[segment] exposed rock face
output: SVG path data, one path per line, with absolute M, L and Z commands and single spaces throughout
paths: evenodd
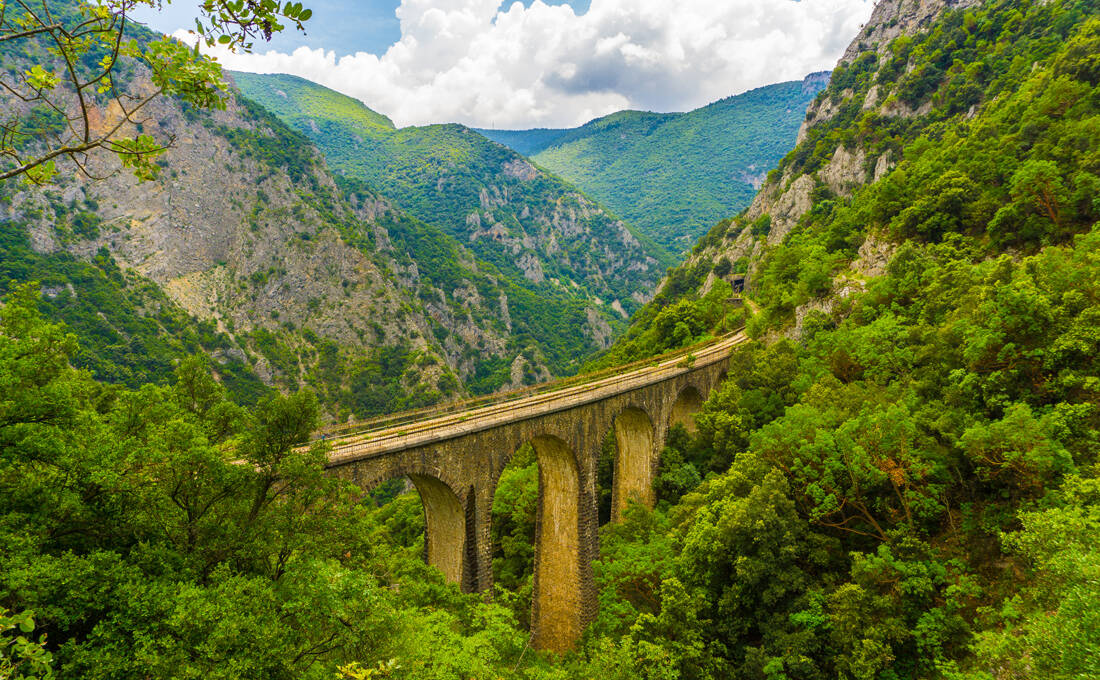
M 780 191 L 778 185 L 770 184 L 756 197 L 747 214 L 748 220 L 754 220 L 766 214 L 771 216 L 771 229 L 766 240 L 770 244 L 778 243 L 785 237 L 812 205 L 811 197 L 815 184 L 810 176 L 800 176 L 784 191 Z
M 861 148 L 852 153 L 843 146 L 838 146 L 829 164 L 824 167 L 819 173 L 819 178 L 837 195 L 846 197 L 851 195 L 852 189 L 866 183 L 866 174 L 864 168 L 866 161 L 866 154 Z
M 523 272 L 526 278 L 535 283 L 542 283 L 545 279 L 544 272 L 541 263 L 537 257 L 529 252 L 523 254 L 517 261 L 518 266 Z
M 27 219 L 31 245 L 39 252 L 67 251 L 86 259 L 105 247 L 123 270 L 131 270 L 160 286 L 172 300 L 199 319 L 213 320 L 239 344 L 226 352 L 248 357 L 258 375 L 271 384 L 290 386 L 300 383 L 313 368 L 319 345 L 330 341 L 349 362 L 381 347 L 400 347 L 423 356 L 402 379 L 408 389 L 435 389 L 445 374 L 470 374 L 479 356 L 503 356 L 511 326 L 506 296 L 484 300 L 470 282 L 452 291 L 430 290 L 421 270 L 395 244 L 385 225 L 400 217 L 400 212 L 383 198 L 363 191 L 346 199 L 314 150 L 301 148 L 304 166 L 295 178 L 285 169 L 262 161 L 218 127 L 254 133 L 259 140 L 273 133 L 231 98 L 227 110 L 188 119 L 173 99 L 161 98 L 144 111 L 157 125 L 156 135 L 177 139 L 162 161 L 163 170 L 158 180 L 140 184 L 110 157 L 92 159 L 93 174 L 108 177 L 97 182 L 62 168 L 59 187 L 19 190 L 5 209 L 7 219 Z M 59 196 L 63 206 L 93 205 L 100 222 L 99 234 L 90 239 L 61 238 L 50 218 Z M 268 332 L 295 357 L 296 368 L 275 367 L 258 347 L 255 332 Z M 477 267 L 467 252 L 459 265 Z M 533 368 L 540 379 L 547 375 L 544 365 Z M 480 226 L 476 212 L 469 218 L 474 229 Z M 110 111 L 98 113 L 102 120 L 110 120 Z M 366 245 L 350 246 L 349 236 Z M 527 174 L 522 166 L 512 171 Z
M 822 71 L 809 74 L 803 81 L 802 86 L 802 90 L 803 94 L 812 94 L 818 92 L 829 84 L 832 75 L 830 71 Z
M 586 309 L 587 321 L 591 335 L 595 338 L 597 343 L 604 349 L 610 346 L 613 336 L 613 332 L 607 321 L 595 309 L 591 308 Z
M 834 102 L 830 97 L 819 97 L 808 106 L 805 119 L 800 127 L 797 138 L 797 143 L 800 144 L 804 141 L 810 128 L 819 122 L 831 119 L 839 110 L 840 106 L 839 102 Z
M 982 0 L 880 0 L 873 11 L 872 16 L 856 39 L 850 44 L 840 62 L 841 65 L 853 62 L 864 51 L 873 50 L 883 54 L 891 41 L 902 35 L 910 34 L 927 28 L 939 15 L 948 10 L 966 8 L 980 4 Z
M 689 269 L 726 259 L 733 262 L 746 257 L 750 259 L 748 285 L 751 290 L 753 277 L 767 248 L 781 243 L 813 205 L 813 194 L 818 187 L 823 187 L 840 197 L 847 197 L 867 183 L 880 181 L 896 166 L 897 160 L 889 150 L 873 159 L 864 148 L 838 145 L 829 160 L 812 172 L 795 172 L 790 165 L 780 176 L 773 175 L 763 185 L 744 215 L 735 220 L 721 239 L 706 239 L 704 247 L 693 253 L 682 267 Z M 916 33 L 926 28 L 946 10 L 965 8 L 980 4 L 980 0 L 880 0 L 867 24 L 848 48 L 838 66 L 847 65 L 866 52 L 876 52 L 881 60 L 891 41 L 902 35 Z M 851 273 L 838 276 L 833 285 L 834 294 L 830 299 L 813 301 L 797 311 L 794 334 L 800 334 L 804 318 L 811 312 L 832 313 L 836 301 L 862 288 L 865 279 L 882 274 L 892 252 L 890 247 L 871 236 L 865 242 L 852 266 Z M 847 88 L 840 92 L 826 90 L 809 106 L 798 140 L 803 145 L 812 128 L 833 118 L 857 93 Z M 860 95 L 862 110 L 877 110 L 880 115 L 913 117 L 926 114 L 931 106 L 927 101 L 913 110 L 889 92 L 882 92 L 878 86 Z M 709 290 L 718 279 L 712 273 L 701 280 L 701 292 Z M 752 230 L 762 224 L 768 232 Z
M 856 260 L 852 262 L 851 267 L 854 272 L 865 279 L 883 275 L 896 247 L 890 242 L 881 240 L 872 235 L 867 238 L 859 249 Z
M 510 177 L 524 181 L 531 181 L 538 177 L 538 170 L 527 161 L 520 159 L 515 159 L 505 163 L 503 168 L 506 175 Z
M 882 154 L 876 162 L 873 178 L 873 182 L 878 182 L 890 172 L 896 164 L 893 161 L 893 156 L 892 151 L 888 150 Z

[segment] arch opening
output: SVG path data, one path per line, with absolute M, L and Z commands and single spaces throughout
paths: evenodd
M 428 563 L 441 571 L 448 581 L 463 585 L 467 538 L 466 517 L 462 502 L 450 487 L 438 479 L 420 475 L 408 475 L 420 496 L 424 509 L 425 531 L 425 556 Z
M 695 434 L 697 428 L 693 415 L 702 409 L 703 399 L 698 389 L 693 386 L 689 385 L 682 389 L 672 407 L 669 422 L 669 428 L 679 424 L 689 433 Z
M 530 630 L 538 501 L 538 468 L 536 454 L 530 443 L 525 443 L 514 452 L 495 484 L 491 512 L 490 536 L 492 547 L 492 564 L 493 582 L 499 593 L 506 593 L 499 601 L 511 609 L 521 627 Z
M 637 408 L 628 408 L 616 417 L 613 428 L 615 443 L 611 520 L 618 521 L 631 500 L 635 501 L 652 508 L 654 502 L 653 481 L 653 472 L 655 428 L 648 414 Z
M 571 648 L 581 634 L 581 591 L 579 510 L 580 504 L 580 475 L 575 455 L 564 442 L 554 437 L 540 436 L 531 441 L 538 461 L 539 499 L 533 610 L 537 615 L 532 623 L 532 640 L 538 650 L 565 651 Z

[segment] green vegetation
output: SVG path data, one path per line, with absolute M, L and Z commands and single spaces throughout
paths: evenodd
M 674 252 L 686 250 L 713 222 L 748 205 L 756 191 L 755 184 L 791 149 L 808 103 L 829 82 L 824 74 L 815 74 L 802 81 L 775 84 L 730 97 L 688 113 L 671 114 L 625 111 L 601 118 L 570 131 L 484 131 L 487 136 L 531 157 L 537 164 L 566 179 L 611 208 L 652 239 Z
M 512 324 L 504 357 L 479 357 L 478 367 L 465 381 L 466 388 L 474 394 L 486 394 L 498 390 L 511 379 L 511 358 L 520 354 L 543 361 L 556 376 L 572 375 L 580 369 L 582 358 L 598 350 L 587 330 L 587 300 L 561 287 L 547 286 L 535 288 L 502 273 L 492 264 L 478 259 L 452 237 L 435 227 L 395 210 L 378 217 L 378 224 L 385 229 L 400 264 L 404 266 L 415 265 L 420 274 L 433 288 L 422 286 L 418 292 L 422 303 L 438 302 L 438 294 L 433 287 L 450 294 L 470 286 L 485 300 L 506 299 Z M 337 182 L 347 194 L 356 196 L 357 201 L 373 200 L 376 195 L 363 181 L 340 177 Z M 367 251 L 377 247 L 371 235 L 352 229 L 346 229 L 343 234 L 348 242 Z M 483 323 L 489 323 L 489 319 L 477 319 Z
M 856 59 L 824 93 L 841 108 L 783 162 L 795 174 L 819 169 L 839 142 L 892 154 L 898 165 L 880 181 L 841 198 L 818 184 L 811 208 L 790 234 L 749 261 L 722 256 L 673 270 L 657 299 L 639 313 L 629 334 L 602 361 L 638 359 L 736 328 L 745 320 L 756 341 L 735 351 L 726 380 L 696 415 L 697 434 L 674 427 L 665 444 L 655 482 L 657 508 L 628 507 L 622 522 L 601 528 L 597 616 L 574 652 L 548 659 L 525 646 L 539 472 L 530 446 L 518 450 L 500 480 L 492 510 L 497 604 L 461 594 L 421 561 L 424 526 L 418 500 L 393 483 L 366 499 L 360 490 L 322 474 L 323 448 L 298 449 L 318 420 L 312 393 L 270 396 L 251 412 L 233 403 L 200 357 L 180 360 L 165 384 L 131 388 L 99 382 L 72 366 L 83 351 L 66 329 L 43 318 L 53 286 L 14 286 L 0 309 L 0 584 L 0 670 L 41 677 L 371 678 L 691 679 L 996 680 L 1015 676 L 1078 680 L 1100 676 L 1100 205 L 1097 201 L 1100 117 L 1100 3 L 991 0 L 978 8 L 946 13 L 922 34 L 898 38 L 891 50 L 905 61 Z M 851 111 L 839 87 L 862 97 L 874 82 L 913 110 L 884 129 L 874 109 Z M 405 347 L 361 358 L 355 369 L 372 385 L 424 359 Z M 728 234 L 771 229 L 766 217 L 749 224 L 743 216 L 720 222 L 697 248 L 718 253 Z M 868 278 L 853 262 L 867 237 L 891 253 L 883 275 Z M 758 314 L 730 303 L 729 274 L 749 271 Z M 11 259 L 44 278 L 51 270 L 19 238 L 5 245 Z M 72 210 L 59 233 L 108 228 Z M 417 394 L 395 390 L 372 395 L 384 409 Z M 285 360 L 278 339 L 258 338 L 273 365 Z M 430 228 L 408 220 L 409 243 L 430 238 Z M 609 470 L 600 462 L 596 497 L 605 501 Z
M 276 135 L 267 137 L 255 131 L 225 129 L 222 134 L 244 153 L 310 182 L 311 140 L 323 150 L 329 167 L 337 171 L 340 190 L 360 204 L 381 200 L 376 187 L 384 187 L 403 209 L 385 210 L 378 218 L 401 265 L 414 265 L 427 284 L 416 291 L 422 304 L 438 304 L 441 290 L 459 318 L 467 313 L 456 296 L 473 288 L 484 302 L 506 300 L 512 328 L 506 329 L 500 319 L 476 319 L 508 337 L 504 356 L 477 356 L 477 367 L 465 378 L 466 387 L 473 393 L 491 393 L 510 381 L 512 360 L 521 353 L 548 367 L 554 375 L 571 375 L 580 369 L 582 358 L 600 350 L 589 330 L 588 310 L 593 307 L 615 332 L 626 325 L 608 304 L 617 299 L 628 314 L 639 306 L 632 295 L 656 281 L 657 265 L 645 258 L 657 251 L 643 242 L 631 252 L 592 243 L 619 243 L 620 224 L 556 179 L 539 172 L 529 177 L 505 168 L 523 160 L 466 128 L 455 125 L 395 130 L 390 121 L 353 99 L 294 76 L 234 74 L 243 92 L 261 104 L 242 99 L 247 113 Z M 328 223 L 340 226 L 344 239 L 367 252 L 378 252 L 373 233 L 338 217 L 331 206 L 319 206 Z M 518 267 L 522 252 L 536 257 L 544 280 L 535 283 Z M 590 238 L 567 237 L 554 226 L 560 219 L 590 231 Z M 486 234 L 494 219 L 514 247 Z M 555 244 L 554 256 L 546 255 L 543 241 Z M 316 198 L 324 193 L 311 184 Z M 632 258 L 646 260 L 634 268 Z
M 0 74 L 0 90 L 31 107 L 31 117 L 24 106 L 9 107 L 0 118 L 0 181 L 18 177 L 39 184 L 51 182 L 59 172 L 56 161 L 60 159 L 86 172 L 89 153 L 114 154 L 120 164 L 141 180 L 155 179 L 161 168 L 155 161 L 171 143 L 142 132 L 142 108 L 160 96 L 170 96 L 203 109 L 224 108 L 226 95 L 221 66 L 177 40 L 150 33 L 129 17 L 136 7 L 159 8 L 172 0 L 137 0 L 84 2 L 80 0 L 43 0 L 33 6 L 20 2 L 0 12 L 0 54 L 5 62 Z M 198 3 L 197 30 L 208 46 L 221 44 L 247 53 L 258 35 L 268 40 L 287 23 L 301 30 L 312 12 L 296 2 L 237 2 L 233 0 L 206 0 Z M 97 118 L 88 113 L 98 107 L 114 109 L 121 119 L 108 124 L 92 124 Z M 132 76 L 138 63 L 154 86 L 146 88 Z M 126 134 L 136 126 L 138 135 Z
M 295 450 L 317 424 L 317 402 L 310 393 L 268 398 L 252 414 L 231 403 L 198 358 L 181 362 L 170 385 L 132 390 L 98 383 L 67 365 L 77 347 L 71 335 L 39 318 L 33 288 L 19 288 L 0 307 L 0 545 L 0 671 L 15 667 L 15 677 L 48 678 L 47 665 L 60 677 L 337 678 L 385 668 L 384 678 L 454 678 L 506 674 L 524 658 L 523 638 L 504 609 L 461 594 L 420 561 L 416 498 L 403 497 L 379 510 L 359 503 L 356 490 L 323 474 L 323 449 Z
M 38 304 L 43 314 L 54 320 L 63 321 L 80 341 L 80 349 L 72 357 L 73 365 L 87 370 L 99 380 L 137 388 L 146 383 L 164 384 L 180 359 L 195 353 L 205 353 L 224 357 L 215 365 L 218 376 L 236 402 L 253 404 L 269 392 L 249 365 L 223 352 L 236 345 L 230 336 L 217 330 L 214 322 L 202 322 L 188 315 L 168 298 L 157 285 L 130 272 L 122 272 L 104 249 L 89 261 L 80 260 L 63 251 L 46 255 L 37 253 L 31 248 L 25 226 L 9 222 L 0 232 L 0 294 L 6 294 L 22 283 L 38 281 L 43 295 Z M 56 226 L 63 236 L 95 221 L 85 217 L 89 212 L 74 212 L 71 226 L 59 221 Z
M 898 38 L 882 67 L 866 55 L 835 74 L 827 96 L 840 106 L 838 115 L 820 123 L 780 167 L 796 174 L 819 170 L 840 143 L 869 150 L 868 169 L 888 150 L 899 165 L 882 180 L 842 199 L 818 185 L 813 206 L 787 238 L 751 264 L 753 297 L 764 309 L 749 320 L 749 332 L 763 341 L 736 351 L 726 384 L 703 406 L 697 438 L 670 437 L 657 482 L 670 502 L 651 513 L 640 509 L 600 544 L 605 562 L 601 614 L 584 647 L 600 677 L 841 678 L 987 680 L 1005 677 L 1084 678 L 1100 674 L 1096 548 L 1100 539 L 1100 407 L 1100 206 L 1095 201 L 1100 162 L 1095 141 L 1100 112 L 1100 74 L 1095 65 L 1100 29 L 1095 0 L 1051 3 L 995 1 L 965 12 L 948 12 L 925 33 Z M 672 273 L 664 291 L 609 356 L 627 360 L 719 331 L 734 312 L 698 290 L 710 272 L 738 265 L 698 259 Z M 865 237 L 893 245 L 886 274 L 866 280 L 850 265 Z M 886 117 L 861 105 L 873 84 L 920 114 Z M 750 225 L 742 216 L 719 224 L 696 249 L 715 248 Z M 679 496 L 699 476 L 704 483 Z
M 330 168 L 346 178 L 362 180 L 374 188 L 382 188 L 409 214 L 448 233 L 511 280 L 541 295 L 556 288 L 587 303 L 590 296 L 619 300 L 629 312 L 638 306 L 630 297 L 654 281 L 657 273 L 646 263 L 638 270 L 613 262 L 614 255 L 641 262 L 652 256 L 665 265 L 672 263 L 666 254 L 642 236 L 625 253 L 619 245 L 621 224 L 556 177 L 526 169 L 522 158 L 466 127 L 453 124 L 395 129 L 389 120 L 353 99 L 295 76 L 234 73 L 234 78 L 242 92 L 314 142 L 324 153 Z M 518 263 L 519 253 L 498 243 L 500 237 L 478 232 L 494 224 L 541 264 L 546 283 L 537 285 L 528 280 Z M 585 239 L 554 235 L 556 221 L 572 220 L 592 235 Z M 558 251 L 548 257 L 545 245 L 553 237 Z M 619 250 L 613 254 L 591 246 L 593 241 Z
M 525 130 L 499 130 L 474 128 L 475 131 L 491 140 L 509 148 L 526 157 L 530 157 L 552 146 L 561 138 L 572 133 L 576 129 L 554 129 L 540 128 Z
M 691 269 L 681 268 L 671 270 L 668 279 L 651 304 L 639 311 L 632 320 L 632 326 L 616 345 L 589 362 L 585 370 L 593 370 L 621 365 L 698 343 L 743 328 L 747 317 L 745 308 L 730 303 L 733 293 L 731 284 L 719 279 L 703 296 L 686 296 L 687 292 L 698 288 L 711 265 L 705 262 Z

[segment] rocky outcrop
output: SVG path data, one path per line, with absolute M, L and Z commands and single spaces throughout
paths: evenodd
M 892 171 L 898 160 L 890 150 L 869 158 L 867 150 L 857 145 L 841 145 L 836 147 L 829 159 L 811 171 L 799 171 L 789 164 L 782 173 L 772 173 L 760 189 L 750 207 L 732 222 L 720 238 L 706 238 L 682 267 L 690 270 L 725 260 L 733 262 L 749 257 L 749 286 L 767 249 L 782 242 L 812 207 L 815 191 L 822 188 L 843 199 L 868 183 L 880 181 Z M 872 17 L 846 51 L 837 66 L 845 66 L 869 51 L 884 56 L 890 42 L 901 35 L 914 33 L 925 29 L 945 11 L 978 5 L 981 0 L 881 0 L 875 7 Z M 805 121 L 799 133 L 799 144 L 807 144 L 806 137 L 815 126 L 831 119 L 856 96 L 863 111 L 875 110 L 882 116 L 913 117 L 926 114 L 931 106 L 926 102 L 913 109 L 875 84 L 858 92 L 851 89 L 823 91 L 808 108 Z M 835 279 L 830 298 L 809 302 L 797 311 L 794 334 L 799 335 L 806 316 L 815 312 L 828 314 L 833 312 L 836 301 L 862 288 L 867 279 L 882 274 L 893 251 L 886 242 L 868 237 L 849 270 Z M 719 277 L 712 272 L 701 279 L 701 293 L 711 288 Z
M 766 215 L 770 217 L 771 227 L 767 237 L 768 244 L 774 244 L 782 241 L 799 220 L 812 206 L 812 192 L 816 184 L 811 177 L 803 175 L 794 180 L 786 189 L 781 191 L 778 185 L 772 183 L 759 193 L 746 214 L 747 220 L 754 221 Z
M 58 186 L 43 189 L 19 188 L 4 209 L 8 218 L 27 222 L 32 247 L 39 252 L 68 251 L 78 258 L 90 258 L 105 249 L 121 268 L 157 285 L 178 305 L 199 319 L 211 320 L 235 342 L 224 354 L 247 357 L 257 374 L 273 385 L 289 387 L 304 383 L 316 364 L 319 348 L 330 342 L 347 363 L 387 346 L 422 356 L 401 379 L 410 392 L 437 389 L 445 376 L 472 374 L 479 358 L 505 355 L 511 326 L 505 294 L 483 300 L 471 281 L 454 290 L 432 289 L 405 246 L 396 243 L 386 227 L 409 219 L 382 197 L 364 189 L 345 197 L 315 151 L 307 146 L 292 157 L 301 165 L 293 178 L 287 169 L 259 158 L 234 130 L 251 134 L 256 143 L 268 143 L 274 132 L 231 97 L 226 111 L 186 115 L 172 99 L 161 98 L 148 105 L 144 113 L 156 123 L 158 136 L 175 138 L 175 143 L 161 159 L 162 172 L 157 180 L 140 184 L 110 157 L 94 157 L 89 168 L 98 181 L 62 168 Z M 93 211 L 99 223 L 98 234 L 85 239 L 61 232 L 52 217 L 57 209 Z M 258 338 L 270 338 L 286 356 L 280 363 L 268 357 Z M 477 264 L 469 253 L 460 253 L 457 265 L 475 273 Z M 542 378 L 547 371 L 537 362 L 532 370 Z M 474 229 L 480 226 L 476 213 L 469 218 Z M 488 195 L 490 203 L 507 197 Z
M 531 181 L 537 178 L 538 174 L 538 170 L 526 160 L 520 159 L 514 159 L 504 164 L 503 169 L 506 176 L 524 181 Z
M 982 0 L 879 0 L 872 13 L 871 17 L 859 34 L 850 44 L 840 62 L 841 66 L 850 63 L 867 51 L 877 51 L 880 55 L 884 54 L 890 42 L 902 35 L 910 34 L 925 29 L 946 10 L 960 9 L 978 5 Z
M 851 195 L 853 189 L 866 183 L 866 174 L 864 167 L 866 160 L 866 154 L 861 148 L 857 148 L 854 153 L 843 146 L 838 146 L 830 162 L 818 172 L 818 176 L 831 191 L 840 196 L 847 197 Z

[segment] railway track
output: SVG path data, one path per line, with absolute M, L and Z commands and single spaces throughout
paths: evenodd
M 718 339 L 645 360 L 586 375 L 486 398 L 474 399 L 321 430 L 314 437 L 333 442 L 328 463 L 333 466 L 410 447 L 460 436 L 504 424 L 551 413 L 606 398 L 625 391 L 664 380 L 699 366 L 709 365 L 728 357 L 733 348 L 748 339 L 741 331 Z

